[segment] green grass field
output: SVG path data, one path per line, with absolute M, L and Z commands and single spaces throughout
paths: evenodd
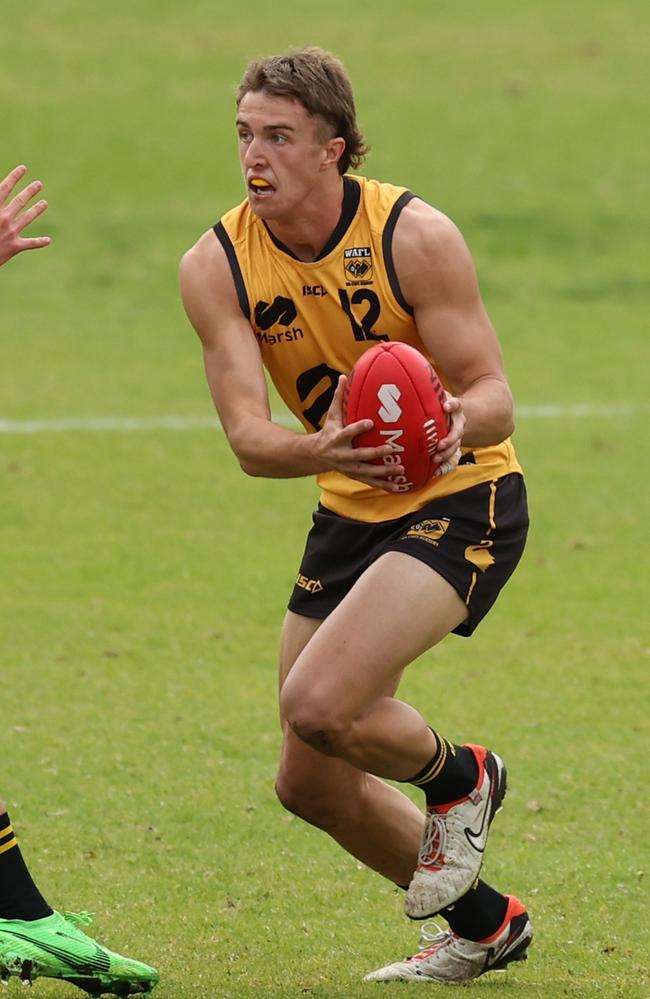
M 412 951 L 417 941 L 395 891 L 348 857 L 323 835 L 282 811 L 272 792 L 279 737 L 275 705 L 277 637 L 317 492 L 311 481 L 273 482 L 244 478 L 218 429 L 160 427 L 160 417 L 207 420 L 212 414 L 196 339 L 182 313 L 175 282 L 178 257 L 241 193 L 232 123 L 234 88 L 248 57 L 311 41 L 342 56 L 355 82 L 361 122 L 373 147 L 366 173 L 409 186 L 457 220 L 475 254 L 487 305 L 500 334 L 520 415 L 515 440 L 527 472 L 533 524 L 527 556 L 493 612 L 470 643 L 453 637 L 410 669 L 402 694 L 452 739 L 487 741 L 509 762 L 511 791 L 491 837 L 485 877 L 528 901 L 537 934 L 528 964 L 473 984 L 478 996 L 650 998 L 648 899 L 648 572 L 648 236 L 650 189 L 644 140 L 650 57 L 648 7 L 641 0 L 514 3 L 328 2 L 228 5 L 200 0 L 116 0 L 110 7 L 76 0 L 37 0 L 2 15 L 0 73 L 1 175 L 21 161 L 45 182 L 51 209 L 33 231 L 54 236 L 51 248 L 13 261 L 0 274 L 0 476 L 0 661 L 5 738 L 0 786 L 36 880 L 56 907 L 93 910 L 98 939 L 161 968 L 157 999 L 269 996 L 355 999 L 383 988 L 360 983 L 364 972 Z M 152 420 L 145 429 L 100 430 L 92 420 Z M 40 980 L 33 995 L 73 997 L 75 988 Z M 408 985 L 384 988 L 405 996 L 419 992 Z

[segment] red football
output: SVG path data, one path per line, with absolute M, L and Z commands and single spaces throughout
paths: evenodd
M 406 475 L 388 478 L 397 483 L 401 492 L 412 491 L 422 488 L 434 475 L 438 468 L 433 459 L 438 443 L 449 431 L 449 419 L 443 408 L 444 390 L 434 369 L 424 355 L 414 348 L 402 342 L 385 342 L 368 349 L 356 363 L 350 375 L 343 405 L 345 425 L 364 419 L 373 419 L 374 429 L 355 438 L 353 442 L 354 447 L 394 444 L 398 451 L 375 461 L 379 464 L 402 464 Z

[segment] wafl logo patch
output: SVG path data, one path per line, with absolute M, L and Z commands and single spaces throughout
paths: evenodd
M 372 255 L 370 247 L 352 247 L 344 249 L 343 254 L 343 260 L 346 283 L 349 285 L 367 284 L 372 283 Z

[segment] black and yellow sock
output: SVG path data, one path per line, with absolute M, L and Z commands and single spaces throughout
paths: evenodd
M 425 794 L 427 805 L 441 805 L 461 798 L 469 794 L 475 788 L 478 777 L 478 764 L 472 751 L 465 746 L 455 745 L 434 732 L 437 743 L 436 753 L 416 775 L 404 782 L 421 787 Z
M 22 857 L 8 814 L 4 813 L 0 817 L 0 918 L 5 919 L 35 920 L 52 914 L 52 910 L 38 890 Z
M 495 933 L 504 921 L 509 899 L 479 879 L 471 889 L 451 906 L 440 911 L 447 921 L 452 931 L 462 938 L 480 942 Z

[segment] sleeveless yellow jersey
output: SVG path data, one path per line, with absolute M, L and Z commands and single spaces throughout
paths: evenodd
M 252 325 L 264 363 L 282 399 L 309 432 L 317 432 L 323 425 L 340 373 L 348 374 L 363 352 L 381 340 L 404 341 L 428 356 L 445 385 L 445 374 L 428 354 L 417 330 L 411 308 L 405 300 L 398 283 L 392 255 L 392 237 L 400 212 L 415 195 L 402 188 L 359 177 L 345 176 L 342 214 L 330 239 L 314 262 L 303 262 L 273 236 L 266 224 L 251 211 L 247 200 L 226 214 L 213 229 L 228 257 L 242 310 Z M 318 475 L 322 504 L 336 513 L 365 522 L 380 522 L 418 510 L 432 499 L 521 470 L 509 439 L 497 446 L 465 449 L 460 465 L 453 472 L 437 477 L 418 492 L 393 494 L 369 487 L 335 471 Z

